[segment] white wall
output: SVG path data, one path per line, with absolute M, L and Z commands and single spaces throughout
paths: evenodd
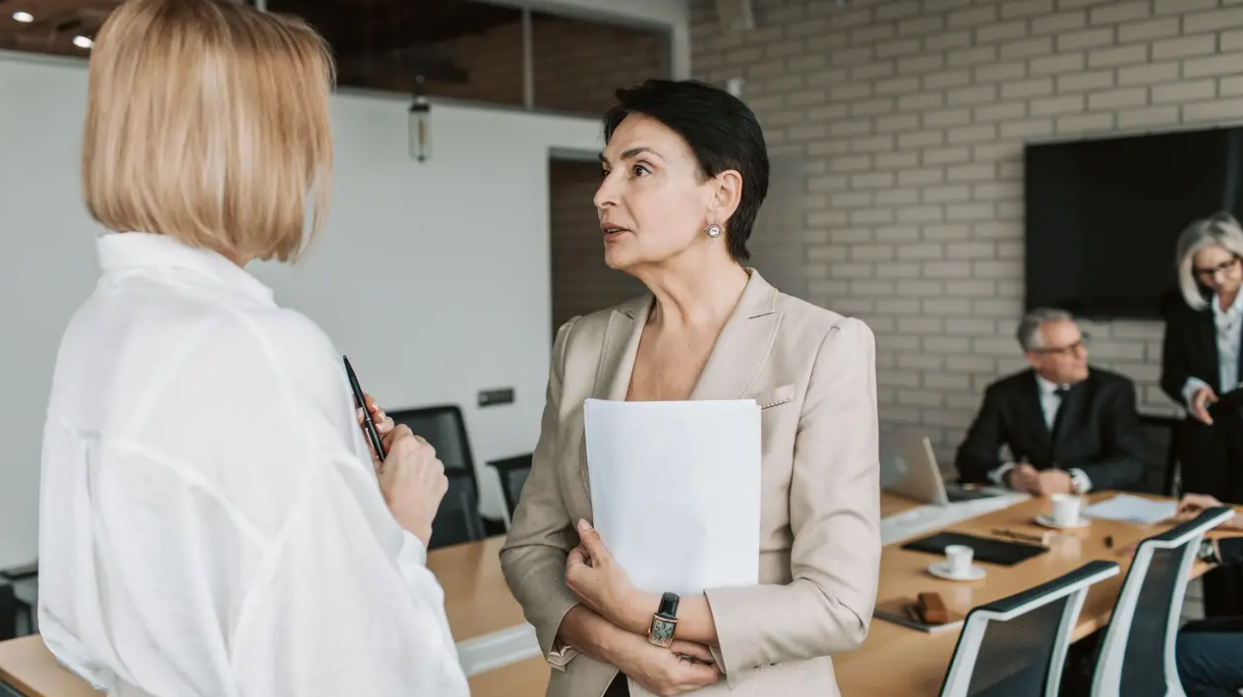
M 364 385 L 389 409 L 448 401 L 464 406 L 477 462 L 532 450 L 537 436 L 552 333 L 550 314 L 548 150 L 553 147 L 595 151 L 600 147 L 598 123 L 588 120 L 442 105 L 432 108 L 432 160 L 420 165 L 407 156 L 405 99 L 338 93 L 332 103 L 337 162 L 330 225 L 297 268 L 257 265 L 252 271 L 276 290 L 278 302 L 303 311 L 320 324 L 351 358 Z M 0 403 L 0 568 L 35 557 L 40 435 L 56 348 L 65 324 L 97 279 L 93 239 L 100 231 L 84 212 L 79 196 L 77 158 L 86 87 L 86 64 L 0 52 L 0 308 L 2 384 Z M 479 410 L 474 405 L 478 389 L 509 386 L 516 388 L 516 404 Z M 503 501 L 490 471 L 485 471 L 483 512 L 499 518 Z

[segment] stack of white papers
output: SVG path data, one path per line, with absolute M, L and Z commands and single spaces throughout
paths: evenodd
M 626 402 L 589 399 L 585 405 L 586 447 L 594 523 L 609 550 L 637 588 L 651 593 L 674 592 L 687 596 L 714 587 L 758 584 L 761 477 L 760 407 L 752 400 L 655 402 Z
M 1143 524 L 1153 524 L 1171 517 L 1176 513 L 1178 503 L 1173 501 L 1157 501 L 1126 494 L 1119 494 L 1112 498 L 1086 507 L 1083 511 L 1084 517 L 1131 522 Z

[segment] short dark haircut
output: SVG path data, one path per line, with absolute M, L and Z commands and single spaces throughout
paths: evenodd
M 742 179 L 742 192 L 738 207 L 729 221 L 718 221 L 725 227 L 728 249 L 732 257 L 741 263 L 751 257 L 746 246 L 759 209 L 767 194 L 770 169 L 766 146 L 761 128 L 754 114 L 742 101 L 720 88 L 694 80 L 648 80 L 641 85 L 615 91 L 618 103 L 604 115 L 604 134 L 606 144 L 623 120 L 631 114 L 641 114 L 655 119 L 678 134 L 685 140 L 698 163 L 701 175 L 705 180 L 731 169 L 739 171 Z

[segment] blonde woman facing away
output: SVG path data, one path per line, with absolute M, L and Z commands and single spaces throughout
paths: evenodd
M 332 156 L 327 105 L 333 68 L 321 38 L 302 24 L 225 0 L 127 0 L 112 13 L 97 37 L 92 55 L 82 166 L 88 212 L 109 231 L 97 241 L 101 278 L 66 330 L 57 359 L 45 429 L 41 500 L 39 621 L 44 641 L 62 663 L 100 689 L 118 697 L 455 696 L 468 694 L 444 613 L 442 589 L 424 564 L 431 523 L 447 484 L 431 447 L 380 414 L 388 455 L 379 463 L 362 437 L 340 356 L 322 331 L 303 316 L 277 306 L 270 291 L 242 268 L 250 259 L 292 260 L 303 245 L 305 207 L 314 200 L 313 230 L 321 227 Z
M 595 197 L 607 265 L 638 277 L 650 292 L 626 304 L 569 321 L 557 333 L 539 443 L 501 557 L 507 582 L 535 628 L 542 651 L 554 668 L 547 694 L 556 697 L 623 695 L 633 689 L 665 696 L 698 689 L 706 696 L 838 695 L 831 655 L 859 647 L 867 634 L 875 600 L 880 558 L 877 412 L 873 334 L 864 323 L 784 295 L 744 264 L 753 223 L 767 190 L 769 166 L 763 136 L 753 114 L 743 103 L 720 89 L 694 82 L 653 81 L 619 92 L 620 103 L 606 115 L 601 184 Z M 584 445 L 584 402 L 588 397 L 630 401 L 754 398 L 761 408 L 762 460 L 759 585 L 712 589 L 678 601 L 673 645 L 652 644 L 647 636 L 662 596 L 637 591 L 593 530 Z

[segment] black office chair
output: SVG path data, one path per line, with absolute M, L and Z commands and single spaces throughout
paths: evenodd
M 7 582 L 0 579 L 0 641 L 16 638 L 17 632 L 17 615 L 18 607 L 13 587 Z
M 1138 545 L 1131 565 L 1115 604 L 1111 619 L 1099 648 L 1091 693 L 1092 697 L 1163 697 L 1183 694 L 1175 661 L 1176 639 L 1189 573 L 1205 533 L 1231 517 L 1234 513 L 1228 506 L 1205 510 L 1194 519 L 1143 541 Z
M 497 471 L 508 512 L 511 520 L 520 499 L 522 489 L 529 474 L 532 462 L 532 453 L 498 460 L 487 463 Z
M 472 477 L 460 470 L 446 470 L 448 481 L 448 490 L 434 519 L 431 539 L 428 546 L 429 550 L 483 539 L 486 535 L 483 521 L 478 509 L 478 502 Z
M 1174 417 L 1143 414 L 1140 418 L 1147 454 L 1143 479 L 1139 489 L 1144 492 L 1173 496 L 1175 492 L 1175 479 L 1178 467 L 1179 435 L 1181 431 L 1182 420 Z
M 1115 562 L 1093 561 L 1061 577 L 1009 597 L 972 609 L 967 616 L 940 692 L 941 697 L 1057 697 L 1067 650 L 1085 597 L 1091 585 L 1118 574 L 1120 569 Z
M 446 470 L 462 470 L 469 473 L 473 482 L 475 478 L 474 462 L 463 414 L 458 405 L 440 405 L 388 412 L 388 416 L 392 418 L 396 424 L 408 426 L 412 432 L 426 439 L 436 450 L 437 457 L 444 463 Z

